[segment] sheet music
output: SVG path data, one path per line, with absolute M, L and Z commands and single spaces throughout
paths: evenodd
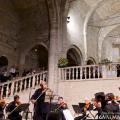
M 63 113 L 66 120 L 74 120 L 74 119 L 70 111 L 71 110 L 65 109 L 67 110 L 63 110 Z

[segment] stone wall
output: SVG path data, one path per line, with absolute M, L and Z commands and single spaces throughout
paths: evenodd
M 92 26 L 88 26 L 87 35 L 87 57 L 90 57 L 94 58 L 97 63 L 98 61 L 98 42 L 99 28 L 93 26 L 92 28 Z
M 68 102 L 71 108 L 72 103 L 73 104 L 78 104 L 80 102 L 84 102 L 85 97 L 87 97 L 91 100 L 94 96 L 94 94 L 97 92 L 103 92 L 107 93 L 109 92 L 113 92 L 114 94 L 119 96 L 120 92 L 118 88 L 120 84 L 120 80 L 119 78 L 117 79 L 107 79 L 91 80 L 82 80 L 76 81 L 78 80 L 70 81 L 59 81 L 58 93 L 59 95 L 64 97 L 67 102 Z
M 65 20 L 66 23 L 67 31 L 66 35 L 68 37 L 64 40 L 68 42 L 66 42 L 66 47 L 64 44 L 64 48 L 65 46 L 67 50 L 69 49 L 71 45 L 76 45 L 80 50 L 83 56 L 84 56 L 84 44 L 83 31 L 85 16 L 89 8 L 85 2 L 80 0 L 77 0 L 70 3 L 70 8 L 68 12 L 68 16 L 67 15 L 66 18 L 67 20 L 67 16 L 68 17 L 70 17 L 69 21 L 71 22 L 67 23 Z M 64 41 L 63 43 L 65 43 Z
M 30 1 L 30 4 L 26 3 L 26 1 L 20 2 L 19 1 L 17 2 L 13 0 L 12 2 L 9 0 L 1 0 L 0 3 L 0 46 L 0 56 L 5 56 L 8 58 L 9 66 L 14 65 L 20 65 L 21 68 L 21 58 L 24 66 L 25 62 L 25 57 L 28 51 L 28 53 L 35 45 L 40 44 L 45 44 L 45 45 L 48 49 L 49 45 L 49 30 L 48 13 L 45 1 L 40 1 L 38 5 L 38 1 L 32 2 L 34 1 Z M 32 63 L 35 64 L 35 63 L 36 62 Z
M 1 0 L 0 3 L 0 19 L 1 17 L 0 22 L 0 56 L 6 56 L 8 58 L 9 66 L 14 65 L 18 63 L 18 53 L 17 44 L 18 46 L 17 39 L 17 35 L 19 28 L 19 23 L 17 14 L 13 10 L 11 2 L 8 0 Z

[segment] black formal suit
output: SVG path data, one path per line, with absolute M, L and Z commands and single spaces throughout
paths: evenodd
M 48 114 L 49 110 L 50 109 L 49 104 L 44 102 L 45 101 L 45 97 L 46 93 L 42 93 L 42 89 L 37 89 L 33 95 L 32 94 L 31 100 L 36 100 L 40 95 L 42 96 L 38 99 L 34 105 L 34 113 L 33 120 L 46 120 L 46 115 Z
M 8 115 L 8 119 L 11 120 L 22 120 L 22 117 L 19 112 L 13 112 L 12 114 Z M 10 103 L 6 108 L 6 112 L 10 112 L 9 113 L 11 112 L 17 107 L 15 102 L 14 101 Z

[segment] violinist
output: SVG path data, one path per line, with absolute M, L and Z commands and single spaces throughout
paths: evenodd
M 64 114 L 63 115 L 63 110 L 67 109 L 68 107 L 67 108 L 67 104 L 63 99 L 63 97 L 58 97 L 58 107 L 59 108 L 55 109 L 59 111 L 61 115 L 61 119 L 64 120 L 66 120 Z
M 17 95 L 14 96 L 14 101 L 13 101 L 10 103 L 9 104 L 6 108 L 6 112 L 8 115 L 8 119 L 11 120 L 22 120 L 22 117 L 19 112 L 14 112 L 13 110 L 21 104 L 20 99 L 21 98 Z
M 67 108 L 67 104 L 63 99 L 63 97 L 58 97 L 58 103 L 59 107 L 58 105 L 59 110 L 67 109 L 68 107 Z
M 46 120 L 47 112 L 48 114 L 48 109 L 45 105 L 45 98 L 46 92 L 48 88 L 47 84 L 43 82 L 42 84 L 41 82 L 39 89 L 37 89 L 34 93 L 31 98 L 31 101 L 34 105 L 34 111 L 33 120 Z
M 58 105 L 59 105 L 57 109 L 57 111 L 58 109 L 61 115 L 61 119 L 59 120 L 74 120 L 74 119 L 69 109 L 68 110 L 68 105 L 67 104 L 64 100 L 63 97 L 59 97 L 58 100 Z
M 83 109 L 83 112 L 86 113 L 88 109 L 89 111 L 90 109 L 92 104 L 91 103 L 90 101 L 86 96 L 85 101 L 85 105 Z
M 90 112 L 91 107 L 93 107 L 93 106 L 90 101 L 89 98 L 86 97 L 85 99 L 85 103 L 83 107 L 82 107 L 80 111 L 81 111 L 82 115 L 79 116 L 74 119 L 77 120 L 82 120 L 80 119 L 85 120 L 86 120 L 89 115 L 89 110 Z

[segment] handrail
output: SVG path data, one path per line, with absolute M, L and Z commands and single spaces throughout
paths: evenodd
M 82 67 L 87 67 L 85 66 L 90 67 L 98 66 L 109 65 L 115 65 L 119 64 L 120 66 L 120 62 L 112 62 L 114 63 L 102 64 L 98 64 L 88 65 L 84 65 L 72 66 L 60 68 L 59 69 L 69 68 Z
M 45 72 L 36 73 L 36 74 L 29 75 L 25 77 L 18 78 L 14 80 L 9 81 L 4 83 L 0 83 L 0 98 L 5 97 L 9 97 L 15 95 L 13 94 L 17 94 L 31 88 L 34 88 L 39 85 L 41 81 L 47 81 L 47 71 L 43 71 Z
M 120 75 L 119 76 L 120 72 L 119 74 L 118 71 L 120 68 L 120 67 L 118 69 L 118 65 L 120 66 L 120 63 L 108 63 L 110 64 L 106 64 L 92 65 L 88 65 L 76 66 L 68 67 L 58 68 L 58 73 L 60 81 L 61 80 L 76 80 L 89 79 L 93 79 L 106 78 L 110 78 L 119 77 Z
M 73 66 L 65 67 L 58 68 L 61 69 L 65 69 L 70 68 L 74 68 L 77 67 L 75 68 L 83 67 L 87 67 L 85 66 L 89 67 L 100 66 L 102 65 L 81 65 L 77 66 Z
M 8 83 L 8 84 L 12 82 L 16 82 L 22 79 L 26 79 L 30 77 L 35 76 L 41 74 L 47 73 L 47 71 L 43 71 L 45 72 L 35 73 L 37 74 L 28 75 L 24 77 L 19 77 L 15 79 L 7 81 L 8 82 L 0 83 L 0 86 L 4 85 Z

